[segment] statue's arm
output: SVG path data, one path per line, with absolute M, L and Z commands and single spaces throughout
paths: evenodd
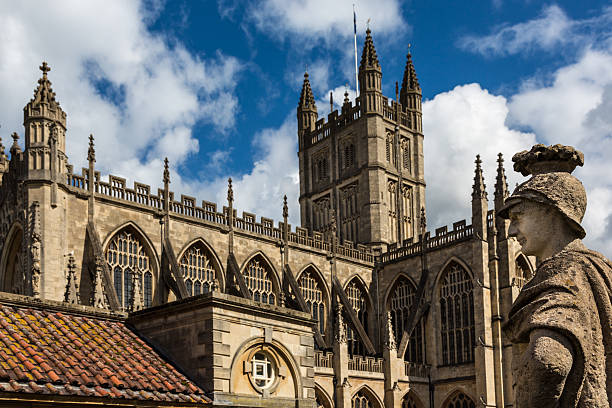
M 530 333 L 530 341 L 521 359 L 521 373 L 516 380 L 516 407 L 553 407 L 561 395 L 568 375 L 572 367 L 573 361 L 573 348 L 566 337 L 554 331 L 543 329 L 536 329 Z

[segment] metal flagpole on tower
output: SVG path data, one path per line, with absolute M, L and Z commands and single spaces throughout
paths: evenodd
M 359 90 L 358 75 L 357 54 L 357 46 L 356 37 L 357 33 L 356 28 L 356 19 L 355 6 L 353 3 L 354 30 L 354 50 L 355 70 L 356 92 L 356 96 L 359 96 Z

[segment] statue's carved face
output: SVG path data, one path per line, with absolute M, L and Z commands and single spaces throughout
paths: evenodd
M 549 222 L 550 218 L 555 216 L 550 208 L 534 202 L 528 201 L 524 201 L 510 208 L 508 214 L 511 221 L 508 232 L 509 236 L 515 237 L 521 246 L 524 254 L 530 256 L 541 256 L 542 252 L 546 247 L 550 239 L 552 238 L 550 234 L 555 232 L 550 231 Z

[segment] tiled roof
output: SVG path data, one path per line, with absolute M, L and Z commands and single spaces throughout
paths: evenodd
M 201 389 L 183 375 L 136 335 L 120 320 L 27 306 L 0 304 L 0 391 L 28 393 L 100 397 L 115 399 L 206 403 L 210 401 Z

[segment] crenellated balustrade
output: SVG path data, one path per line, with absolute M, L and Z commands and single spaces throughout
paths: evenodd
M 121 200 L 162 211 L 164 200 L 164 190 L 158 189 L 157 194 L 151 194 L 151 186 L 135 182 L 133 188 L 126 187 L 126 179 L 112 175 L 108 175 L 108 181 L 101 181 L 97 171 L 94 178 L 94 192 L 98 196 Z M 228 208 L 224 207 L 220 213 L 215 203 L 204 201 L 198 206 L 195 198 L 181 194 L 180 200 L 175 200 L 174 193 L 169 191 L 168 209 L 170 213 L 199 220 L 218 225 L 228 226 Z M 233 228 L 238 231 L 265 236 L 277 240 L 282 239 L 284 226 L 281 221 L 276 227 L 273 219 L 261 217 L 258 222 L 256 214 L 243 212 L 242 217 L 233 216 Z M 331 244 L 320 231 L 311 232 L 306 229 L 297 227 L 293 233 L 289 224 L 288 242 L 328 252 L 332 249 Z M 374 263 L 374 255 L 369 248 L 363 245 L 355 245 L 347 241 L 345 244 L 336 246 L 338 255 L 368 263 Z M 73 173 L 70 167 L 66 177 L 66 185 L 76 190 L 87 191 L 87 169 L 83 169 L 81 176 Z

